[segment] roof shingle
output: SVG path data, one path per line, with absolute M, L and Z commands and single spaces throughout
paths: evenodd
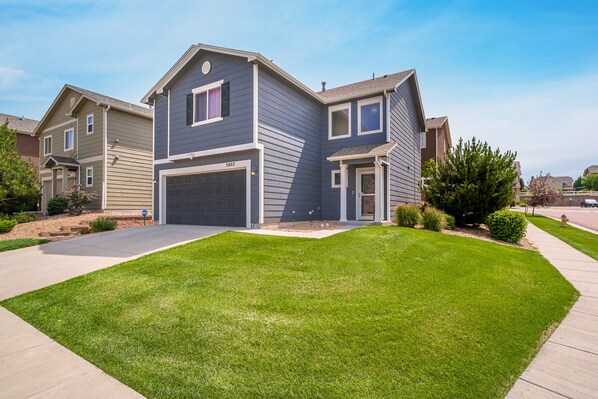
M 379 156 L 387 156 L 390 151 L 394 148 L 397 143 L 391 140 L 390 142 L 382 144 L 374 144 L 346 147 L 336 152 L 327 158 L 330 160 L 337 160 L 345 158 L 347 159 L 352 158 L 365 158 Z
M 316 93 L 321 97 L 323 101 L 329 103 L 367 95 L 379 92 L 394 90 L 397 84 L 401 83 L 403 81 L 415 71 L 413 69 L 408 70 L 380 77 L 325 90 L 325 91 Z
M 19 133 L 26 134 L 32 134 L 39 121 L 22 117 L 6 114 L 0 113 L 0 124 L 5 123 L 8 119 L 8 127 L 15 130 Z

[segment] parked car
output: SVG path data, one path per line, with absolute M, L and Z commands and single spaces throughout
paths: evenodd
M 594 199 L 584 199 L 581 203 L 581 207 L 598 207 L 598 201 Z

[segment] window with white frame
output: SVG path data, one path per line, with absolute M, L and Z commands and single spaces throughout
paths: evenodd
M 86 120 L 86 133 L 88 134 L 92 134 L 94 130 L 94 118 L 93 114 L 89 114 L 91 115 L 87 115 Z
M 44 138 L 44 145 L 43 147 L 44 151 L 44 155 L 50 155 L 52 152 L 52 136 L 47 136 L 45 137 Z
M 192 90 L 193 96 L 193 126 L 209 123 L 222 120 L 221 111 L 221 87 L 224 81 L 220 81 L 197 88 Z
M 383 108 L 382 106 L 383 102 L 382 97 L 377 97 L 373 98 L 358 101 L 358 135 L 378 133 L 382 132 L 383 120 L 382 112 Z
M 72 129 L 65 130 L 64 133 L 64 150 L 66 151 L 75 149 L 74 148 L 74 129 L 70 128 Z
M 426 148 L 426 132 L 421 132 L 420 135 L 420 148 Z
M 93 167 L 87 167 L 86 170 L 86 187 L 92 187 L 93 185 Z
M 339 170 L 332 170 L 331 173 L 331 188 L 340 188 L 341 186 L 341 171 Z
M 329 139 L 337 139 L 341 138 L 350 137 L 351 135 L 350 124 L 351 126 L 351 106 L 350 102 L 345 104 L 341 104 L 329 107 L 329 113 L 328 117 L 329 121 Z

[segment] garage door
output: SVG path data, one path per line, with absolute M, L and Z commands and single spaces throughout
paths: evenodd
M 246 171 L 242 170 L 166 177 L 166 224 L 184 224 L 246 227 Z

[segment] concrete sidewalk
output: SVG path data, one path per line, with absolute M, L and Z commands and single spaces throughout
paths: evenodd
M 598 262 L 531 224 L 528 224 L 527 237 L 539 250 L 581 294 L 570 312 L 544 345 L 536 357 L 520 377 L 507 396 L 508 399 L 535 398 L 567 398 L 571 399 L 584 398 L 598 398 Z

